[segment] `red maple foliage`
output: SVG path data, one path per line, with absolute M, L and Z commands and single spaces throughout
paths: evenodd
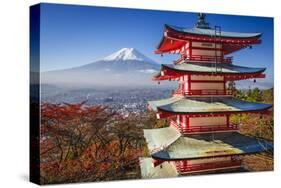
M 41 105 L 40 166 L 41 184 L 52 183 L 58 183 L 90 181 L 98 181 L 120 179 L 135 178 L 139 177 L 138 157 L 142 154 L 143 137 L 142 136 L 142 127 L 136 125 L 135 116 L 125 118 L 119 114 L 111 111 L 107 108 L 103 106 L 87 106 L 85 101 L 77 104 L 57 104 L 45 103 Z

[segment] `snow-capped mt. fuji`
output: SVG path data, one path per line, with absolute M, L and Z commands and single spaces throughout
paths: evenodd
M 81 70 L 85 71 L 89 71 L 110 72 L 120 73 L 124 74 L 125 72 L 130 73 L 137 71 L 137 72 L 148 73 L 154 73 L 158 71 L 160 65 L 151 59 L 147 57 L 135 49 L 133 48 L 122 48 L 122 49 L 115 52 L 110 55 L 109 55 L 94 62 L 83 66 L 73 68 L 67 70 L 74 71 Z
M 142 54 L 140 52 L 133 48 L 122 48 L 122 49 L 100 60 L 109 61 L 117 61 L 124 60 L 122 61 L 132 60 L 141 61 L 151 63 L 157 63 L 155 62 L 149 58 Z
M 63 83 L 85 85 L 107 85 L 122 86 L 135 85 L 133 86 L 142 85 L 150 85 L 155 83 L 151 81 L 152 75 L 159 71 L 161 65 L 147 57 L 140 52 L 133 48 L 123 48 L 111 54 L 92 63 L 81 66 L 63 70 L 53 71 L 43 73 L 41 77 L 41 81 L 45 83 Z

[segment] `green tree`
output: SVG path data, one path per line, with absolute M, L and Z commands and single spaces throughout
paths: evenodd
M 262 93 L 260 89 L 256 87 L 257 88 L 252 89 L 254 90 L 250 89 L 246 92 L 246 100 L 252 102 L 261 102 L 262 100 Z

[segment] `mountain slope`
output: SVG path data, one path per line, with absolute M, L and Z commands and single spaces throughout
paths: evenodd
M 88 64 L 83 66 L 70 69 L 72 71 L 82 70 L 93 71 L 111 71 L 116 72 L 133 71 L 137 71 L 154 70 L 155 72 L 160 69 L 159 68 L 159 64 L 148 58 L 136 50 L 132 48 L 124 48 L 112 54 L 93 63 Z
M 118 61 L 123 60 L 121 61 L 130 60 L 134 60 L 141 61 L 154 64 L 158 64 L 151 59 L 147 57 L 135 49 L 133 48 L 122 48 L 122 49 L 102 59 L 102 60 L 107 61 Z
M 105 86 L 103 87 L 112 86 L 145 86 L 155 84 L 151 79 L 153 74 L 160 70 L 160 65 L 133 48 L 124 48 L 106 57 L 102 58 L 95 62 L 85 65 L 79 67 L 75 67 L 70 69 L 60 70 L 54 71 L 44 72 L 41 77 L 41 82 L 43 83 L 61 85 L 84 86 Z

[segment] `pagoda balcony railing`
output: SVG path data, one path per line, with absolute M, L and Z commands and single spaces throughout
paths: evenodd
M 235 124 L 230 124 L 229 126 L 225 125 L 213 125 L 201 126 L 197 126 L 187 127 L 187 128 L 182 125 L 182 123 L 178 124 L 178 123 L 172 120 L 170 122 L 170 126 L 174 126 L 175 127 L 183 134 L 188 134 L 200 132 L 211 132 L 228 131 L 235 131 L 239 130 L 239 126 Z
M 182 91 L 181 89 L 177 89 L 172 92 L 173 95 L 231 95 L 233 94 L 231 90 L 218 90 L 214 89 L 202 90 L 198 90 Z
M 184 127 L 182 130 L 183 134 L 198 132 L 207 132 L 224 131 L 235 131 L 239 129 L 238 125 L 228 125 L 230 126 L 222 125 L 214 125 L 216 126 L 211 125 L 213 126 L 208 127 L 210 126 L 193 126 L 190 128 L 185 129 Z
M 170 120 L 170 126 L 172 126 L 179 130 L 181 133 L 183 129 L 182 128 L 181 124 L 178 123 L 173 120 Z
M 200 61 L 204 62 L 205 61 L 210 62 L 214 62 L 216 61 L 220 63 L 228 63 L 232 64 L 233 58 L 234 57 L 227 57 L 217 56 L 217 59 L 216 56 L 200 55 L 193 55 L 190 57 L 188 57 L 188 60 L 195 61 Z
M 177 170 L 181 173 L 190 173 L 198 171 L 206 171 L 219 169 L 236 168 L 241 167 L 242 161 L 241 159 L 232 159 L 229 161 L 222 161 L 205 163 L 197 164 L 187 164 L 183 163 L 182 165 L 181 161 L 176 161 L 176 166 Z

